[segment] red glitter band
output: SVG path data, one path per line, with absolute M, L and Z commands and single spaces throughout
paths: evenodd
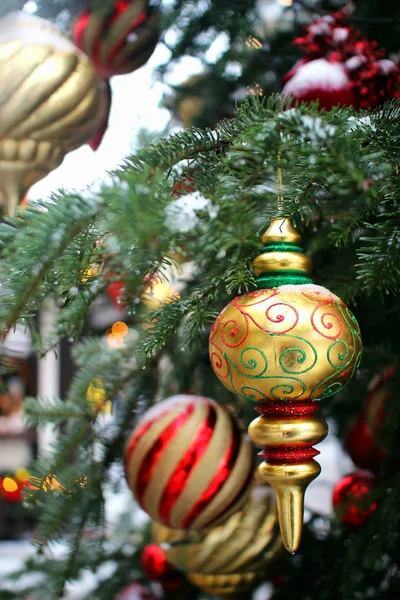
M 195 404 L 190 404 L 183 413 L 177 416 L 166 428 L 156 440 L 142 461 L 138 473 L 136 483 L 136 497 L 139 504 L 143 507 L 143 499 L 148 485 L 151 479 L 154 470 L 160 458 L 168 445 L 191 416 L 195 409 Z
M 190 511 L 186 516 L 182 524 L 183 528 L 188 528 L 190 525 L 209 503 L 211 498 L 217 494 L 222 488 L 225 483 L 230 476 L 234 465 L 237 459 L 240 450 L 242 437 L 237 423 L 231 417 L 231 422 L 232 426 L 230 446 L 224 456 L 221 460 L 217 472 L 208 487 L 201 496 Z
M 162 522 L 168 525 L 173 508 L 176 501 L 185 488 L 190 475 L 207 449 L 213 434 L 217 418 L 216 411 L 212 405 L 209 405 L 207 419 L 201 423 L 195 435 L 193 440 L 175 469 L 162 493 L 159 506 L 159 512 Z
M 258 455 L 264 458 L 270 463 L 276 462 L 291 463 L 307 462 L 311 460 L 316 456 L 320 454 L 320 452 L 314 448 L 271 448 L 265 447 Z
M 282 401 L 266 401 L 258 404 L 254 409 L 263 416 L 283 416 L 287 418 L 301 416 L 316 413 L 319 409 L 318 404 L 310 400 L 298 401 L 280 400 Z

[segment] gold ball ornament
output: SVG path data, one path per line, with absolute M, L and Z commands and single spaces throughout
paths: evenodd
M 283 545 L 280 537 L 276 502 L 270 487 L 254 487 L 243 509 L 233 515 L 223 524 L 200 533 L 173 530 L 158 524 L 153 524 L 153 537 L 156 543 L 163 548 L 168 562 L 186 575 L 189 581 L 207 593 L 229 597 L 249 591 L 272 573 L 283 557 Z
M 1 202 L 6 213 L 12 214 L 28 188 L 61 164 L 65 154 L 90 140 L 103 118 L 104 106 L 99 86 L 99 81 L 88 58 L 75 47 L 73 43 L 54 26 L 43 19 L 21 12 L 14 12 L 0 20 L 0 182 Z
M 227 517 L 242 506 L 252 481 L 254 468 L 254 458 L 252 444 L 243 436 L 236 419 L 229 411 L 212 400 L 189 394 L 177 395 L 157 404 L 146 412 L 130 436 L 125 451 L 125 471 L 128 484 L 140 506 L 155 520 L 171 527 L 182 529 L 201 529 Z
M 257 279 L 257 290 L 235 298 L 219 315 L 210 332 L 210 359 L 216 375 L 229 390 L 243 397 L 260 403 L 257 410 L 263 415 L 249 425 L 249 435 L 254 443 L 265 448 L 261 454 L 266 460 L 258 467 L 261 478 L 273 486 L 277 494 L 280 525 L 285 547 L 293 553 L 300 545 L 305 488 L 320 473 L 320 465 L 312 458 L 320 453 L 312 447 L 327 435 L 327 424 L 314 413 L 319 409 L 313 401 L 325 398 L 341 390 L 352 377 L 360 362 L 362 347 L 359 327 L 355 318 L 345 304 L 329 290 L 313 284 L 309 277 L 311 262 L 300 246 L 301 238 L 288 219 L 274 219 L 262 239 L 265 245 L 263 253 L 254 260 L 253 269 Z

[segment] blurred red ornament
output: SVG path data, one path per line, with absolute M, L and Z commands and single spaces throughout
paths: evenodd
M 157 7 L 151 6 L 149 0 L 115 0 L 111 12 L 105 16 L 86 8 L 75 24 L 72 34 L 75 44 L 91 59 L 98 74 L 102 79 L 107 79 L 114 75 L 131 73 L 146 63 L 154 50 L 159 38 L 159 11 Z
M 370 470 L 375 473 L 379 472 L 386 454 L 377 444 L 365 419 L 364 415 L 361 415 L 350 427 L 345 436 L 344 441 L 344 447 L 357 467 Z
M 387 455 L 386 451 L 379 442 L 380 438 L 382 426 L 385 418 L 385 404 L 390 395 L 388 383 L 392 377 L 394 372 L 394 368 L 388 368 L 382 376 L 375 378 L 370 387 L 370 391 L 366 399 L 363 412 L 358 418 L 350 427 L 345 436 L 344 441 L 344 447 L 354 462 L 358 467 L 367 469 L 375 473 L 379 472 L 383 462 Z
M 4 478 L 0 477 L 0 497 L 10 502 L 15 503 L 19 503 L 23 501 L 22 493 L 23 489 L 28 485 L 26 481 L 21 481 L 15 477 L 5 476 Z
M 185 195 L 187 193 L 191 193 L 195 191 L 195 189 L 192 184 L 194 184 L 194 179 L 189 175 L 184 179 L 180 181 L 179 181 L 173 186 L 172 195 L 181 196 L 181 195 Z
M 106 288 L 106 292 L 113 305 L 120 310 L 123 311 L 126 305 L 122 300 L 124 292 L 124 284 L 123 280 L 116 280 L 109 284 Z
M 111 12 L 105 16 L 88 8 L 80 16 L 76 22 L 72 32 L 73 40 L 77 47 L 89 56 L 99 77 L 104 80 L 104 85 L 101 91 L 103 97 L 104 113 L 99 129 L 89 144 L 93 150 L 98 149 L 108 125 L 111 106 L 111 89 L 108 79 L 114 75 L 131 73 L 146 63 L 154 50 L 159 38 L 159 11 L 157 7 L 149 6 L 149 0 L 114 0 Z
M 362 34 L 350 24 L 346 12 L 342 11 L 321 17 L 305 28 L 305 34 L 292 42 L 305 53 L 305 57 L 283 78 L 285 85 L 283 91 L 285 96 L 291 96 L 300 101 L 308 101 L 319 100 L 321 108 L 329 109 L 336 104 L 352 106 L 357 109 L 373 109 L 390 99 L 400 97 L 400 67 L 398 62 L 385 58 L 385 50 L 377 48 L 377 43 L 363 38 Z
M 173 570 L 173 568 L 168 562 L 164 552 L 158 545 L 153 543 L 148 545 L 143 549 L 141 557 L 141 564 L 146 575 L 150 580 L 159 581 L 169 576 Z
M 337 105 L 354 106 L 358 103 L 350 80 L 343 65 L 336 63 L 331 63 L 323 57 L 312 61 L 303 63 L 291 71 L 292 74 L 284 88 L 284 94 L 287 96 L 292 96 L 299 102 L 309 102 L 318 100 L 320 108 L 324 108 L 328 110 Z
M 165 591 L 171 591 L 179 589 L 181 585 L 181 574 L 168 562 L 164 552 L 157 544 L 153 543 L 148 545 L 143 549 L 141 557 L 141 562 L 143 570 L 148 579 L 159 582 Z
M 374 475 L 367 471 L 357 471 L 342 478 L 334 487 L 332 501 L 333 507 L 341 523 L 351 527 L 357 528 L 376 510 L 377 502 L 370 502 L 366 508 L 366 502 L 370 494 L 376 479 Z
M 141 584 L 137 582 L 133 582 L 124 588 L 118 595 L 114 597 L 114 600 L 156 600 L 155 596 L 145 587 Z

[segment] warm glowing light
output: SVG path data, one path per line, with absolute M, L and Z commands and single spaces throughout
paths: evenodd
M 119 336 L 125 337 L 128 333 L 128 327 L 125 322 L 120 321 L 116 321 L 112 326 L 111 330 L 112 334 L 121 335 Z
M 142 302 L 150 309 L 159 309 L 162 305 L 177 301 L 180 297 L 179 293 L 174 289 L 167 283 L 163 283 L 158 280 L 152 282 L 145 290 L 141 298 Z
M 15 473 L 15 476 L 18 481 L 22 483 L 26 483 L 29 479 L 30 478 L 30 474 L 27 469 L 20 467 L 22 468 L 18 468 Z
M 293 5 L 293 0 L 274 0 L 280 5 L 288 7 Z
M 100 270 L 98 265 L 90 265 L 83 273 L 81 281 L 84 282 L 88 281 L 89 279 L 98 275 Z
M 124 342 L 124 338 L 122 335 L 114 333 L 110 333 L 107 337 L 107 343 L 110 348 L 115 349 L 116 349 L 122 346 Z
M 260 49 L 262 46 L 262 42 L 256 38 L 252 36 L 249 36 L 245 42 L 245 44 L 249 47 L 256 49 Z
M 107 395 L 102 382 L 100 378 L 97 377 L 93 378 L 88 387 L 86 394 L 86 398 L 88 402 L 93 408 L 94 410 L 102 413 L 111 414 L 112 410 L 112 404 L 110 400 L 107 400 Z
M 7 492 L 9 493 L 14 492 L 18 490 L 18 485 L 16 481 L 13 478 L 9 477 L 5 477 L 3 481 L 3 489 Z
M 259 83 L 256 82 L 251 85 L 247 87 L 249 94 L 256 96 L 256 95 L 261 96 L 263 95 L 263 91 Z

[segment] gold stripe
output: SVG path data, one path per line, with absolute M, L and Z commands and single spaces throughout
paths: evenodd
M 98 39 L 102 34 L 102 30 L 105 19 L 96 14 L 92 14 L 88 20 L 82 36 L 82 43 L 81 43 L 83 51 L 90 57 L 93 58 L 93 56 L 95 45 Z
M 22 137 L 36 133 L 41 135 L 50 126 L 58 125 L 66 115 L 75 109 L 87 94 L 93 85 L 94 79 L 93 72 L 85 65 L 80 63 L 75 66 L 74 71 L 69 75 L 60 87 L 53 92 L 46 102 L 39 106 L 35 112 L 14 128 L 13 133 L 13 137 Z
M 159 37 L 159 29 L 160 15 L 158 10 L 153 10 L 147 22 L 147 26 L 145 30 L 141 32 L 137 40 L 129 42 L 122 47 L 115 58 L 114 63 L 117 66 L 129 59 L 130 66 L 134 64 L 136 69 L 139 63 L 144 64 L 153 52 Z M 148 52 L 144 55 L 142 48 L 151 42 L 151 40 L 154 40 L 154 44 L 150 46 Z M 140 52 L 140 56 L 136 55 Z M 145 60 L 142 56 L 146 56 Z
M 136 479 L 138 471 L 144 457 L 148 452 L 161 433 L 180 413 L 180 407 L 177 406 L 176 408 L 161 416 L 140 439 L 131 458 L 127 467 L 127 476 L 128 484 L 135 496 L 136 492 Z M 130 442 L 138 429 L 144 426 L 148 419 L 145 418 L 140 421 L 138 425 L 134 430 L 127 443 L 126 449 L 128 449 Z
M 299 252 L 266 252 L 256 257 L 253 263 L 253 271 L 256 276 L 269 271 L 292 270 L 300 271 L 306 273 L 311 273 L 312 267 L 312 261 L 308 256 Z
M 15 58 L 13 57 L 2 66 L 0 93 L 0 134 L 3 135 L 7 132 L 21 119 L 21 115 L 27 115 L 29 111 L 33 110 L 31 99 L 25 92 L 26 81 L 30 76 L 53 52 L 50 46 L 42 45 L 44 46 L 26 46 L 22 48 Z M 0 51 L 1 63 L 3 61 L 1 54 L 4 45 L 0 45 Z
M 91 111 L 95 108 L 98 117 L 98 111 L 101 105 L 100 100 L 100 95 L 98 87 L 92 85 L 87 94 L 72 111 L 54 123 L 40 131 L 36 132 L 32 135 L 33 139 L 46 139 L 51 138 L 54 134 L 58 139 L 65 134 L 64 146 L 70 148 L 76 145 L 76 138 L 81 139 L 87 129 L 86 119 L 91 115 Z M 80 124 L 83 124 L 83 129 L 80 129 Z M 73 132 L 68 128 L 74 128 Z
M 133 22 L 139 15 L 142 12 L 146 9 L 147 5 L 146 0 L 136 0 L 125 12 L 121 14 L 119 18 L 115 21 L 109 29 L 106 36 L 102 41 L 100 51 L 100 59 L 102 64 L 107 64 L 111 53 L 115 45 L 126 37 Z
M 144 497 L 144 505 L 149 514 L 156 520 L 160 521 L 159 506 L 162 494 L 172 475 L 177 465 L 188 449 L 199 426 L 207 416 L 208 408 L 208 404 L 201 402 L 195 402 L 196 406 L 193 413 L 168 444 L 163 453 L 161 458 L 155 467 Z M 176 519 L 172 510 L 170 522 L 172 526 L 176 526 Z M 180 515 L 179 525 L 183 516 Z
M 171 515 L 171 525 L 178 528 L 182 526 L 185 518 L 199 499 L 203 493 L 209 486 L 214 477 L 221 459 L 224 457 L 229 446 L 232 434 L 232 427 L 230 418 L 226 411 L 214 402 L 212 402 L 217 414 L 217 418 L 213 434 L 205 452 L 187 480 L 184 490 L 175 504 L 174 508 Z M 199 518 L 195 520 L 196 525 L 199 520 Z M 194 525 L 190 528 L 196 528 Z
M 221 512 L 231 503 L 240 490 L 241 490 L 253 467 L 254 455 L 254 448 L 249 440 L 242 436 L 241 444 L 239 452 L 231 473 L 220 491 L 214 497 L 207 507 L 193 523 L 193 528 L 201 528 Z M 245 501 L 245 494 L 243 494 L 242 503 Z M 223 517 L 228 516 L 229 513 Z

